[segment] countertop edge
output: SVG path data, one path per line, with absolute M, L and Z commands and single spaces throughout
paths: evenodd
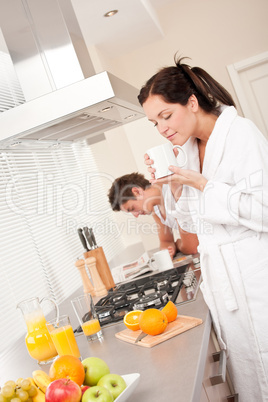
M 200 398 L 204 373 L 209 342 L 212 323 L 212 322 L 209 310 L 207 310 L 207 316 L 205 322 L 205 328 L 203 333 L 202 346 L 200 350 L 198 361 L 197 365 L 198 369 L 196 373 L 195 381 L 195 385 L 193 389 L 193 392 L 191 400 L 193 402 L 200 402 Z

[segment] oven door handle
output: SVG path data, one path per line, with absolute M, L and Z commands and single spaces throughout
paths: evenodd
M 226 354 L 225 350 L 221 350 L 220 352 L 213 353 L 212 356 L 214 362 L 220 361 L 219 362 L 218 374 L 210 377 L 211 384 L 212 386 L 215 385 L 222 383 L 224 383 L 226 379 Z

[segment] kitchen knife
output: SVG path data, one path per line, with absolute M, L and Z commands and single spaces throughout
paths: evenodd
M 93 230 L 91 227 L 89 230 L 90 236 L 93 242 L 93 246 L 94 250 L 96 248 L 98 248 L 95 237 L 93 231 Z
M 89 231 L 88 227 L 85 227 L 83 228 L 84 234 L 89 245 L 91 250 L 95 247 L 94 246 L 92 238 Z
M 78 228 L 78 231 L 77 229 L 79 237 L 85 251 L 88 252 L 89 250 L 87 246 L 86 240 L 84 236 L 81 228 Z
M 147 336 L 147 334 L 143 332 L 141 332 L 139 336 L 136 338 L 135 343 L 137 343 Z

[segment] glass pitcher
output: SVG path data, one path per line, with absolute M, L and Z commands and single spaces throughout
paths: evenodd
M 50 335 L 48 330 L 46 326 L 46 320 L 41 307 L 42 302 L 49 301 L 54 304 L 57 320 L 59 316 L 59 310 L 57 304 L 53 300 L 48 298 L 44 298 L 39 301 L 39 298 L 35 297 L 22 301 L 16 306 L 21 310 L 27 326 L 27 333 L 25 337 L 26 346 L 31 357 L 37 360 L 39 364 L 46 364 L 52 362 L 57 353 Z

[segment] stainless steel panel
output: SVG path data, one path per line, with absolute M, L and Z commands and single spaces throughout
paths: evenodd
M 51 84 L 45 68 L 44 67 L 43 60 L 40 53 L 30 24 L 23 4 L 21 0 L 12 0 L 10 1 L 0 0 L 0 23 L 6 43 L 25 97 L 28 100 L 33 99 L 52 90 Z
M 72 39 L 67 24 L 72 27 L 72 36 L 81 52 L 81 48 L 88 54 L 73 10 L 69 0 L 62 2 L 64 9 L 61 9 L 57 0 L 12 0 L 10 1 L 0 0 L 0 23 L 12 59 L 27 101 L 85 78 L 73 44 Z M 88 65 L 86 70 L 87 76 L 94 74 L 93 66 L 88 55 L 86 61 Z

